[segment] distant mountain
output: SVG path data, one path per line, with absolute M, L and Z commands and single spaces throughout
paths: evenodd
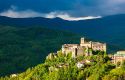
M 115 52 L 113 51 L 125 49 L 125 14 L 119 14 L 121 15 L 116 15 L 104 17 L 99 19 L 88 20 L 74 21 L 68 21 L 58 18 L 50 19 L 38 17 L 34 18 L 10 18 L 2 16 L 0 16 L 0 64 L 0 76 L 2 75 L 14 73 L 23 71 L 29 67 L 30 67 L 42 62 L 42 61 L 49 52 L 53 52 L 59 49 L 60 49 L 61 45 L 65 43 L 78 43 L 79 41 L 80 36 L 73 34 L 74 33 L 77 33 L 90 39 L 108 43 L 108 48 L 110 52 Z M 65 30 L 67 32 L 65 32 L 61 30 Z M 72 33 L 68 33 L 70 32 L 74 32 Z
M 109 47 L 113 50 L 125 49 L 125 30 L 124 32 L 125 28 L 125 14 L 121 14 L 117 15 L 107 16 L 102 18 L 90 20 L 73 21 L 68 21 L 58 18 L 50 19 L 38 17 L 34 18 L 10 18 L 1 16 L 0 19 L 0 24 L 3 25 L 8 25 L 21 27 L 32 26 L 43 26 L 49 28 L 62 30 L 66 30 L 68 31 L 77 33 L 82 34 L 82 35 L 91 39 L 97 40 L 108 43 L 110 45 L 112 45 L 112 47 Z

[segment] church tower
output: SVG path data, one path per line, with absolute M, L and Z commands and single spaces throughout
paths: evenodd
M 85 38 L 83 38 L 85 37 L 81 38 L 81 44 L 84 44 L 85 42 Z

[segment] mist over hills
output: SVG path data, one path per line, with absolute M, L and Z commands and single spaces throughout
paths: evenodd
M 64 19 L 59 18 L 55 18 L 51 19 L 39 17 L 33 18 L 10 18 L 1 16 L 0 19 L 0 24 L 3 25 L 7 25 L 20 27 L 33 26 L 43 26 L 47 28 L 54 29 L 65 30 L 71 32 L 77 33 L 94 40 L 97 40 L 108 43 L 110 45 L 112 45 L 111 49 L 114 50 L 125 49 L 125 37 L 124 39 L 125 35 L 124 36 L 125 32 L 125 14 L 118 14 L 120 15 L 115 15 L 107 16 L 102 18 L 89 20 L 72 21 L 62 20 Z

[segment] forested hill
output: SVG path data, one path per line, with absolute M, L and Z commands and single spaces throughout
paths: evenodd
M 91 38 L 91 39 L 100 41 L 105 42 L 112 46 L 113 47 L 115 47 L 115 49 L 111 49 L 117 51 L 117 50 L 121 50 L 125 49 L 125 40 L 124 36 L 125 32 L 124 29 L 125 31 L 125 14 L 120 14 L 118 15 L 113 15 L 104 17 L 97 19 L 88 20 L 74 21 L 67 21 L 59 18 L 49 19 L 40 17 L 32 18 L 10 18 L 1 16 L 0 19 L 0 24 L 7 25 L 15 26 L 20 27 L 24 27 L 28 26 L 28 27 L 36 25 L 38 26 L 42 26 L 41 25 L 48 28 L 61 30 L 65 30 L 70 31 L 74 33 L 79 33 L 77 34 L 84 35 L 86 37 Z
M 4 25 L 0 27 L 0 75 L 2 75 L 20 72 L 23 71 L 29 67 L 34 66 L 37 64 L 42 62 L 47 54 L 51 52 L 58 51 L 56 50 L 60 49 L 61 45 L 65 43 L 78 43 L 80 38 L 78 35 L 72 34 L 75 33 L 77 33 L 81 35 L 91 39 L 100 41 L 105 42 L 108 44 L 108 49 L 112 50 L 110 51 L 124 50 L 125 48 L 125 22 L 125 14 L 119 14 L 121 15 L 116 15 L 104 17 L 99 19 L 89 20 L 73 21 L 69 21 L 63 20 L 59 18 L 50 19 L 38 17 L 36 18 L 10 18 L 1 16 L 0 19 L 0 25 Z M 60 30 L 64 30 L 68 31 L 73 32 L 73 33 L 65 32 Z M 54 29 L 56 30 L 51 30 Z
M 65 43 L 78 43 L 80 38 L 81 37 L 72 33 L 57 30 L 53 30 L 36 26 L 31 27 L 23 27 L 23 28 L 8 26 L 0 26 L 0 76 L 8 75 L 14 73 L 18 73 L 23 71 L 30 67 L 34 66 L 44 61 L 45 57 L 51 52 L 54 52 L 61 48 L 61 45 Z
M 46 59 L 45 62 L 34 67 L 27 69 L 25 72 L 21 73 L 12 74 L 9 76 L 4 77 L 0 77 L 0 80 L 125 80 L 125 64 L 124 60 L 123 63 L 119 64 L 114 64 L 112 63 L 110 58 L 106 53 L 98 51 L 93 53 L 95 54 L 94 55 L 88 56 L 81 56 L 74 58 L 72 58 L 72 54 L 70 54 L 70 53 L 66 55 L 64 53 L 63 55 L 61 51 L 57 51 L 59 52 L 56 54 L 51 53 Z

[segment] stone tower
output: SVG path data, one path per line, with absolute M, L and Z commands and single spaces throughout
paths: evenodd
M 85 37 L 81 38 L 81 44 L 84 44 L 85 42 L 85 38 L 83 38 Z

